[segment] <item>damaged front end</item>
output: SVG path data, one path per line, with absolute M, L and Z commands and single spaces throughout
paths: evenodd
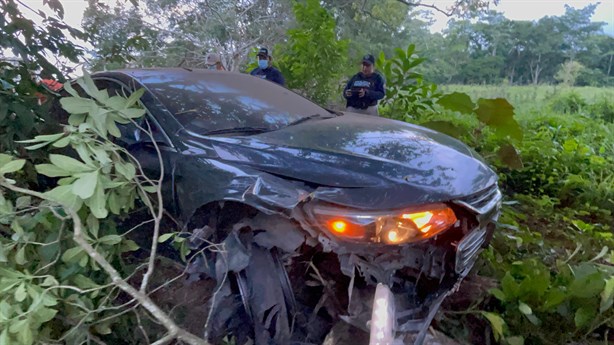
M 326 201 L 318 198 L 324 188 L 309 189 L 305 184 L 285 194 L 270 178 L 261 178 L 236 201 L 249 205 L 243 210 L 234 203 L 222 203 L 207 217 L 218 219 L 193 234 L 194 248 L 203 248 L 203 241 L 222 243 L 221 249 L 201 251 L 203 255 L 191 264 L 190 273 L 202 273 L 218 282 L 217 293 L 210 302 L 211 312 L 205 326 L 206 337 L 215 344 L 230 332 L 240 345 L 253 339 L 257 344 L 321 344 L 333 326 L 341 320 L 365 332 L 365 343 L 376 344 L 409 343 L 422 344 L 429 326 L 442 301 L 453 292 L 473 266 L 481 248 L 489 243 L 499 212 L 501 196 L 496 183 L 467 197 L 383 211 L 374 211 L 331 203 L 330 190 L 325 191 Z M 231 213 L 230 222 L 219 215 Z

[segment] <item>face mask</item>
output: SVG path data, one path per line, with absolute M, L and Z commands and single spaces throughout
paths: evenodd
M 207 69 L 208 68 L 210 70 L 215 70 L 216 69 L 216 65 L 208 65 Z
M 259 68 L 264 69 L 266 69 L 268 66 L 268 61 L 266 60 L 258 60 L 258 64 Z

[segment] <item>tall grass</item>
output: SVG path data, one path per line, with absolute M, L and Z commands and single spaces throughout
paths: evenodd
M 586 87 L 570 87 L 554 85 L 522 86 L 492 85 L 444 85 L 440 87 L 442 91 L 446 93 L 455 91 L 467 93 L 475 100 L 479 98 L 495 98 L 500 97 L 505 98 L 519 110 L 538 110 L 550 104 L 551 100 L 559 96 L 571 93 L 575 93 L 579 95 L 589 104 L 595 103 L 603 99 L 608 99 L 614 101 L 614 88 Z

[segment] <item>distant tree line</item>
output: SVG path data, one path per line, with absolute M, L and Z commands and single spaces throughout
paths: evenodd
M 598 5 L 594 4 L 578 9 L 567 6 L 565 14 L 558 16 L 548 16 L 536 21 L 514 21 L 495 11 L 471 7 L 472 1 L 459 1 L 454 18 L 442 33 L 430 33 L 428 15 L 424 15 L 425 8 L 408 6 L 406 2 L 394 0 L 373 1 L 323 0 L 318 3 L 327 11 L 315 16 L 333 16 L 335 35 L 329 37 L 330 49 L 336 49 L 335 40 L 348 42 L 345 59 L 334 61 L 348 61 L 342 66 L 333 66 L 347 76 L 357 68 L 353 64 L 365 53 L 393 55 L 396 48 L 415 44 L 421 56 L 428 60 L 418 68 L 425 79 L 436 83 L 479 84 L 497 84 L 506 83 L 518 85 L 552 83 L 601 86 L 614 85 L 614 38 L 603 33 L 603 24 L 590 21 Z M 295 5 L 306 1 L 278 0 L 264 0 L 229 2 L 218 0 L 141 0 L 138 7 L 124 5 L 113 7 L 96 0 L 88 0 L 90 5 L 84 16 L 84 31 L 89 33 L 94 49 L 91 64 L 93 69 L 124 67 L 171 66 L 198 67 L 204 65 L 204 55 L 211 50 L 220 53 L 228 70 L 245 70 L 250 63 L 250 54 L 255 46 L 288 47 L 288 42 L 298 38 L 288 36 L 288 31 L 310 23 L 301 23 Z M 314 62 L 314 67 L 323 65 L 314 61 L 330 59 L 326 54 L 313 55 L 315 50 L 307 49 L 294 52 L 292 59 Z M 282 58 L 286 51 L 273 49 L 273 57 Z M 317 46 L 326 52 L 325 42 L 319 41 Z M 304 50 L 306 56 L 296 57 Z M 303 6 L 303 11 L 308 11 L 309 6 Z
M 614 85 L 614 37 L 606 35 L 602 29 L 604 23 L 590 22 L 597 5 L 590 5 L 578 10 L 568 6 L 563 16 L 549 16 L 536 21 L 515 21 L 507 19 L 500 13 L 492 11 L 481 14 L 477 20 L 453 20 L 443 33 L 432 35 L 431 46 L 425 47 L 427 55 L 432 61 L 424 72 L 430 80 L 441 83 L 484 84 L 497 84 L 501 83 L 520 84 L 561 83 L 572 85 L 591 85 L 595 86 Z

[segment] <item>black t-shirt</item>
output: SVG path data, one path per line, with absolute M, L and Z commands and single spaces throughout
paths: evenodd
M 365 75 L 361 72 L 359 72 L 348 81 L 343 93 L 347 101 L 346 106 L 361 109 L 366 109 L 367 107 L 376 105 L 378 101 L 385 96 L 385 80 L 379 73 L 375 72 L 368 76 Z M 358 93 L 360 89 L 365 89 L 365 93 L 364 97 L 359 97 Z M 345 95 L 347 90 L 352 90 L 352 95 L 350 96 Z
M 272 81 L 283 86 L 285 85 L 285 81 L 283 76 L 279 70 L 274 67 L 270 66 L 265 69 L 256 68 L 249 73 L 254 76 L 255 76 Z

